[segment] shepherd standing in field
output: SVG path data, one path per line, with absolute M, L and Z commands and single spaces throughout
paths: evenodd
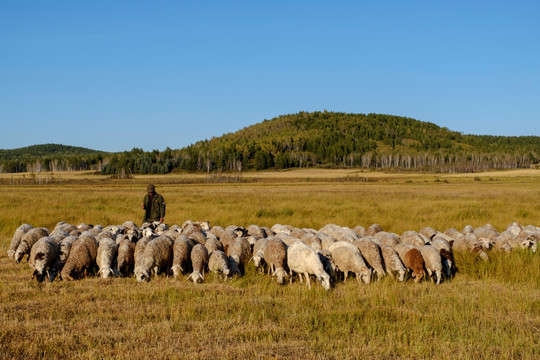
M 150 223 L 156 221 L 163 222 L 165 215 L 165 202 L 162 196 L 155 191 L 155 187 L 152 183 L 147 186 L 147 193 L 144 198 L 143 202 L 142 207 L 145 211 L 143 222 L 148 222 Z

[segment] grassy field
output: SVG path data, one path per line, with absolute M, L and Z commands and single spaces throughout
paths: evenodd
M 455 279 L 438 286 L 428 283 L 399 283 L 388 278 L 368 286 L 356 284 L 356 279 L 336 284 L 328 294 L 318 284 L 310 290 L 297 283 L 281 287 L 249 266 L 245 277 L 224 282 L 209 275 L 205 284 L 195 286 L 184 279 L 160 277 L 141 285 L 132 278 L 103 279 L 91 278 L 74 282 L 35 283 L 27 264 L 17 265 L 6 256 L 13 231 L 22 223 L 52 228 L 59 221 L 108 225 L 132 220 L 139 224 L 142 217 L 140 206 L 147 182 L 154 182 L 167 203 L 166 223 L 180 225 L 186 220 L 205 220 L 214 225 L 272 225 L 278 223 L 318 229 L 329 222 L 351 227 L 379 223 L 387 231 L 399 233 L 428 226 L 443 230 L 452 226 L 460 230 L 467 224 L 478 226 L 490 223 L 501 231 L 512 221 L 540 226 L 540 170 L 461 175 L 382 173 L 336 170 L 302 170 L 282 172 L 248 173 L 231 183 L 219 183 L 209 176 L 177 174 L 117 180 L 86 173 L 55 173 L 53 182 L 43 185 L 28 185 L 29 173 L 18 184 L 9 174 L 0 176 L 0 283 L 0 358 L 212 358 L 227 359 L 250 358 L 305 359 L 413 359 L 436 358 L 490 359 L 495 358 L 536 359 L 540 357 L 540 255 L 518 252 L 509 256 L 492 252 L 488 263 L 479 262 L 467 254 L 456 254 L 459 271 Z

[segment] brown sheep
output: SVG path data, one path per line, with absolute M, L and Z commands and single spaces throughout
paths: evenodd
M 412 277 L 417 284 L 422 280 L 425 275 L 424 266 L 424 260 L 419 250 L 415 248 L 406 252 L 404 256 L 403 261 L 404 265 L 412 271 Z
M 279 239 L 270 239 L 267 244 L 264 250 L 264 256 L 265 260 L 269 266 L 269 271 L 272 271 L 272 276 L 276 276 L 278 284 L 282 285 L 288 276 L 287 272 L 288 270 L 286 263 L 287 255 L 287 247 L 283 241 Z

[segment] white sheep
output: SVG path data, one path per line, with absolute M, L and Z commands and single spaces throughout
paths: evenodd
M 118 244 L 117 259 L 117 269 L 123 276 L 127 276 L 131 272 L 133 271 L 135 262 L 134 258 L 136 243 L 130 240 L 127 234 Z
M 29 255 L 32 247 L 40 238 L 44 237 L 49 235 L 49 230 L 45 228 L 32 228 L 27 232 L 23 235 L 14 255 L 16 263 L 20 263 L 24 256 L 25 255 Z
M 452 245 L 452 250 L 459 251 L 467 251 L 471 252 L 475 254 L 484 261 L 488 261 L 489 259 L 487 255 L 483 250 L 483 248 L 478 238 L 474 233 L 470 232 L 465 235 L 464 237 L 456 239 Z
M 435 274 L 436 279 L 435 283 L 439 285 L 441 280 L 443 267 L 442 263 L 440 251 L 436 248 L 430 245 L 424 245 L 419 248 L 421 255 L 424 260 L 425 268 L 430 278 Z
M 77 239 L 79 237 L 73 236 L 68 236 L 60 242 L 58 251 L 55 259 L 49 270 L 49 280 L 51 283 L 62 270 L 66 262 L 73 244 Z
M 400 242 L 406 243 L 414 246 L 418 248 L 425 245 L 429 240 L 426 236 L 422 234 L 415 231 L 407 231 L 403 232 L 400 238 Z
M 193 272 L 189 275 L 187 279 L 190 280 L 190 279 L 196 284 L 200 282 L 205 282 L 204 276 L 205 270 L 207 266 L 209 258 L 208 257 L 208 251 L 204 246 L 200 244 L 196 244 L 193 248 L 191 252 L 191 259 L 193 270 Z
M 150 281 L 152 273 L 156 275 L 163 271 L 168 271 L 171 267 L 173 256 L 173 240 L 167 236 L 160 236 L 148 242 L 144 248 L 141 265 L 135 268 L 135 276 L 138 282 L 145 281 Z
M 208 251 L 210 257 L 212 253 L 212 252 L 218 250 L 223 251 L 223 245 L 213 234 L 209 233 L 207 234 L 213 235 L 208 237 L 204 245 L 207 249 Z
M 326 291 L 330 289 L 330 276 L 325 271 L 317 253 L 310 247 L 300 241 L 296 241 L 291 244 L 287 250 L 287 263 L 290 270 L 291 282 L 293 278 L 294 273 L 297 273 L 300 278 L 300 283 L 302 283 L 302 274 L 304 274 L 309 289 L 311 289 L 311 284 L 309 276 L 311 274 L 315 275 L 318 281 L 320 281 Z
M 267 237 L 266 231 L 259 226 L 254 224 L 250 224 L 246 229 L 248 235 L 257 237 L 258 239 Z
M 447 277 L 449 278 L 456 273 L 457 269 L 455 263 L 452 251 L 452 247 L 449 242 L 442 237 L 438 235 L 429 243 L 440 252 L 443 269 Z
M 220 250 L 214 250 L 209 257 L 208 262 L 208 268 L 210 272 L 219 273 L 223 274 L 224 278 L 228 276 L 230 272 L 228 258 L 224 252 Z
M 264 251 L 268 244 L 268 238 L 264 238 L 259 240 L 254 244 L 253 249 L 253 255 L 252 259 L 254 263 L 255 268 L 259 269 L 260 268 L 263 272 L 264 270 L 264 265 L 266 264 L 264 256 Z
M 151 241 L 151 238 L 146 237 L 142 237 L 136 244 L 134 254 L 134 273 L 137 268 L 138 268 L 142 266 L 142 261 L 144 253 L 144 250 L 149 241 Z
M 14 258 L 15 254 L 16 251 L 21 241 L 23 235 L 33 228 L 31 225 L 27 224 L 23 224 L 17 228 L 12 238 L 9 249 L 7 253 L 9 258 Z
M 184 235 L 180 235 L 174 242 L 173 249 L 173 261 L 171 269 L 175 278 L 179 276 L 180 273 L 186 274 L 190 271 L 191 265 L 191 257 L 190 259 L 192 249 L 195 244 L 192 240 L 188 238 Z
M 350 243 L 340 241 L 335 243 L 330 249 L 333 260 L 339 269 L 344 275 L 344 281 L 346 281 L 349 272 L 355 273 L 358 282 L 362 281 L 368 285 L 371 281 L 372 272 L 367 266 L 357 247 L 351 244 L 353 248 L 349 246 L 339 245 L 343 243 L 348 244 Z M 334 245 L 338 244 L 338 247 Z
M 400 242 L 400 238 L 397 234 L 385 232 L 383 231 L 379 231 L 373 235 L 369 235 L 369 236 L 373 236 L 374 239 L 391 247 L 393 247 Z
M 228 249 L 227 254 L 229 258 L 229 264 L 231 268 L 232 273 L 236 274 L 245 275 L 245 266 L 251 258 L 252 254 L 250 245 L 246 239 L 242 237 L 238 237 L 234 241 Z
M 367 264 L 373 269 L 380 279 L 386 275 L 384 267 L 384 262 L 381 254 L 381 250 L 379 246 L 373 241 L 369 237 L 365 237 L 357 240 L 353 243 L 359 250 Z
M 43 282 L 46 275 L 50 278 L 49 270 L 54 262 L 59 248 L 58 242 L 53 237 L 41 237 L 34 245 L 31 250 L 28 263 L 35 270 L 31 278 L 36 278 L 38 282 Z
M 397 274 L 399 281 L 405 281 L 405 275 L 407 271 L 399 255 L 395 249 L 383 243 L 373 240 L 379 247 L 381 251 L 381 254 L 383 258 L 385 266 L 387 272 L 391 274 Z
M 107 238 L 103 238 L 99 243 L 96 261 L 98 268 L 98 275 L 105 279 L 111 276 L 115 276 L 120 275 L 120 272 L 116 269 L 117 261 L 118 246 L 114 240 Z
M 322 241 L 316 233 L 306 233 L 300 240 L 312 248 L 317 252 L 321 251 L 323 249 L 322 245 Z

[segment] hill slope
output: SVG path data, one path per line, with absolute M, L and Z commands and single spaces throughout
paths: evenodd
M 301 167 L 306 166 L 344 166 L 422 168 L 444 171 L 473 171 L 486 168 L 502 168 L 527 167 L 540 160 L 540 136 L 513 137 L 464 135 L 430 123 L 403 117 L 378 114 L 352 114 L 328 112 L 324 111 L 280 116 L 220 137 L 198 142 L 182 150 L 178 165 L 185 169 L 211 170 L 216 169 L 229 170 Z
M 86 170 L 92 168 L 92 165 L 97 164 L 108 153 L 81 147 L 71 146 L 56 144 L 42 144 L 8 150 L 0 149 L 0 171 L 5 172 L 64 170 Z
M 81 147 L 80 147 L 57 144 L 42 144 L 40 145 L 35 145 L 14 149 L 0 149 L 0 160 L 12 160 L 17 158 L 32 157 L 55 156 L 89 155 L 103 152 Z

